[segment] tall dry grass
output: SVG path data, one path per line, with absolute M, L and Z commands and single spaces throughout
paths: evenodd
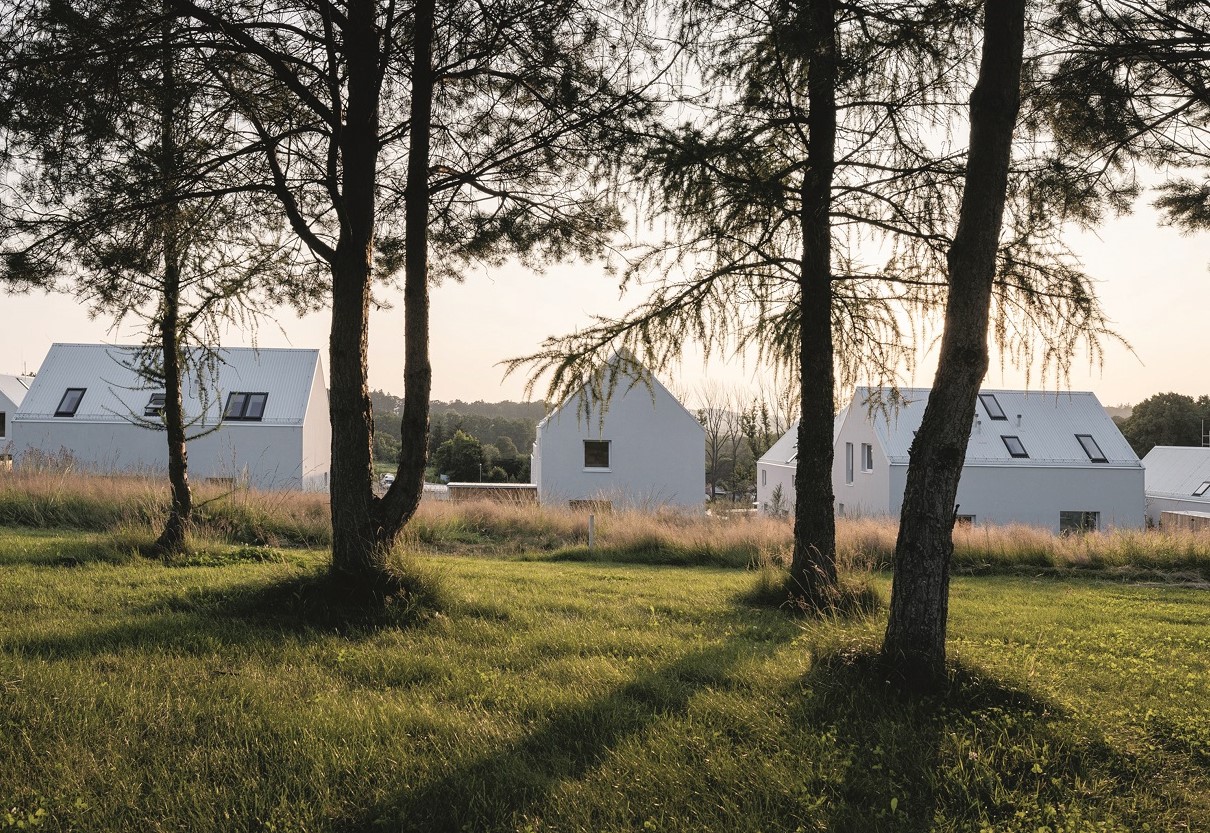
M 597 514 L 593 548 L 588 547 L 588 514 L 563 508 L 484 501 L 458 503 L 425 501 L 405 531 L 402 542 L 407 549 L 443 553 L 486 554 L 561 560 L 592 560 L 717 566 L 787 565 L 791 553 L 792 527 L 788 520 L 748 514 L 714 517 L 689 512 L 618 512 Z M 1148 530 L 1099 532 L 1067 537 L 1025 526 L 974 526 L 955 529 L 954 569 L 963 573 L 1028 569 L 1179 572 L 1210 581 L 1210 534 Z M 169 506 L 168 486 L 163 480 L 138 477 L 0 471 L 0 525 L 106 531 L 158 526 Z M 198 533 L 248 545 L 327 547 L 331 536 L 327 495 L 314 493 L 262 492 L 200 484 L 195 487 Z M 841 568 L 860 572 L 888 570 L 892 563 L 898 522 L 887 518 L 840 518 L 837 522 L 838 557 Z

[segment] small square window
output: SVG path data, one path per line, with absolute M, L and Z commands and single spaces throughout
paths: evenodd
M 260 392 L 233 392 L 229 394 L 226 407 L 224 411 L 223 419 L 237 421 L 262 421 L 268 393 Z
M 1091 435 L 1083 434 L 1076 434 L 1076 438 L 1091 461 L 1101 463 L 1107 462 L 1107 458 L 1099 447 L 1095 440 Z
M 976 520 L 976 515 L 964 515 L 960 514 L 955 516 L 955 520 L 956 526 L 964 526 L 969 527 L 974 525 Z
M 1194 496 L 1201 496 L 1205 495 L 1210 488 L 1210 481 L 1206 481 L 1201 483 L 1199 487 L 1191 494 Z
M 1011 457 L 1016 458 L 1028 458 L 1029 456 L 1021 441 L 1018 436 L 1008 435 L 1002 435 L 1001 437 Z
M 1007 420 L 1007 417 L 994 394 L 986 393 L 988 394 L 979 394 L 979 398 L 991 420 Z
M 606 469 L 610 468 L 610 441 L 604 441 L 584 440 L 584 468 Z
M 59 417 L 71 417 L 75 415 L 86 391 L 86 388 L 68 388 L 65 392 L 55 412 L 54 416 Z
M 144 411 L 144 417 L 158 417 L 163 415 L 166 399 L 166 393 L 152 393 Z

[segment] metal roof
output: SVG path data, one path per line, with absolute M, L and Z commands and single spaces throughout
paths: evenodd
M 1198 497 L 1194 495 L 1203 483 L 1210 482 L 1210 447 L 1185 447 L 1155 446 L 1145 457 L 1142 462 L 1145 469 L 1145 491 L 1148 496 L 1169 497 L 1194 502 L 1203 502 L 1210 506 L 1210 489 Z
M 32 380 L 28 377 L 0 374 L 0 394 L 17 406 L 21 405 L 27 393 L 29 385 Z
M 164 388 L 143 380 L 132 366 L 140 348 L 126 345 L 76 344 L 53 343 L 16 416 L 16 421 L 52 420 L 68 388 L 82 388 L 86 390 L 72 419 L 78 422 L 126 422 L 142 418 L 151 394 Z M 320 360 L 318 349 L 286 349 L 221 348 L 218 352 L 220 360 L 213 374 L 202 373 L 202 385 L 192 373 L 183 384 L 183 402 L 187 420 L 208 425 L 216 424 L 230 392 L 267 392 L 262 424 L 290 425 L 304 422 L 312 381 Z
M 606 391 L 605 403 L 609 402 L 615 398 L 622 399 L 629 395 L 632 390 L 640 389 L 655 401 L 656 391 L 661 391 L 671 399 L 685 416 L 704 433 L 705 429 L 694 414 L 646 367 L 639 367 L 636 374 L 624 369 L 617 371 L 614 389 Z M 589 387 L 589 382 L 585 382 L 573 393 L 568 396 L 556 407 L 551 410 L 536 426 L 539 431 L 565 410 L 580 411 L 582 416 L 587 402 L 587 411 L 596 418 L 601 416 L 600 402 L 592 393 Z M 596 371 L 605 379 L 611 368 L 620 360 L 616 354 Z
M 1093 393 L 1081 391 L 1044 392 L 996 389 L 981 389 L 964 465 L 1099 467 L 1140 467 L 1139 459 Z M 900 388 L 895 396 L 890 388 L 858 387 L 850 407 L 851 417 L 871 419 L 878 439 L 891 464 L 907 464 L 909 448 L 921 423 L 930 392 L 923 388 Z M 1102 453 L 1103 461 L 1095 462 L 1077 438 L 1081 435 L 1090 436 Z M 1017 437 L 1028 457 L 1013 457 L 1004 437 Z

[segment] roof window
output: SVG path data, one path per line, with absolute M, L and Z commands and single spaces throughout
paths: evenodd
M 68 388 L 65 392 L 58 406 L 54 415 L 56 417 L 73 417 L 77 411 L 83 397 L 86 392 L 86 388 Z
M 153 393 L 144 409 L 144 417 L 158 417 L 163 415 L 166 401 L 166 393 Z
M 1191 494 L 1194 496 L 1201 496 L 1205 495 L 1208 490 L 1210 490 L 1210 481 L 1206 481 L 1201 483 L 1199 487 Z
M 1011 457 L 1016 458 L 1028 458 L 1029 456 L 1021 441 L 1018 436 L 1008 435 L 1002 435 L 1001 438 L 1005 445 Z
M 267 398 L 267 392 L 233 392 L 229 394 L 223 417 L 224 420 L 243 421 L 262 421 Z
M 1083 434 L 1074 435 L 1080 443 L 1084 451 L 1092 462 L 1103 463 L 1108 461 L 1106 457 L 1095 440 L 1091 435 Z
M 990 393 L 979 394 L 979 399 L 983 405 L 990 419 L 995 420 L 1007 420 L 1007 416 L 1000 405 L 995 395 Z

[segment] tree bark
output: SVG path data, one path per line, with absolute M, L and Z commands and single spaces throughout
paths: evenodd
M 173 199 L 177 191 L 178 151 L 174 132 L 176 99 L 175 50 L 172 41 L 173 16 L 167 15 L 161 43 L 162 96 L 160 106 L 160 175 L 163 181 L 164 204 L 161 219 L 161 240 L 164 272 L 162 306 L 158 324 L 165 396 L 163 415 L 167 438 L 171 507 L 163 529 L 155 545 L 156 554 L 165 557 L 182 552 L 185 547 L 192 514 L 192 497 L 188 477 L 185 419 L 183 410 L 180 335 L 181 271 L 183 256 L 181 244 L 181 213 L 179 205 Z
M 333 437 L 330 496 L 333 530 L 332 577 L 355 592 L 379 596 L 390 593 L 395 583 L 386 562 L 394 539 L 393 531 L 381 528 L 374 518 L 371 403 L 367 385 L 367 337 L 375 236 L 376 180 L 381 72 L 379 64 L 380 46 L 374 15 L 374 3 L 369 0 L 350 1 L 343 33 L 347 67 L 347 101 L 343 125 L 335 125 L 342 166 L 339 234 L 332 262 L 332 318 L 330 338 L 330 411 Z
M 989 0 L 985 5 L 984 36 L 979 77 L 970 101 L 970 148 L 958 226 L 948 257 L 949 283 L 944 332 L 936 375 L 920 429 L 913 443 L 896 548 L 890 614 L 882 652 L 885 659 L 909 682 L 932 683 L 944 677 L 949 578 L 956 496 L 974 416 L 979 388 L 988 366 L 987 340 L 990 304 L 1012 152 L 1012 136 L 1019 107 L 1024 30 L 1025 0 Z
M 373 496 L 373 423 L 367 381 L 368 316 L 374 251 L 376 170 L 378 154 L 378 112 L 382 78 L 381 49 L 371 1 L 350 2 L 345 35 L 348 64 L 348 107 L 339 139 L 343 164 L 343 221 L 333 264 L 333 312 L 331 337 L 331 411 L 333 434 L 331 501 L 333 528 L 332 576 L 359 597 L 380 600 L 400 590 L 400 580 L 387 561 L 399 533 L 419 505 L 426 461 L 431 370 L 428 353 L 428 289 L 427 266 L 428 169 L 433 84 L 431 61 L 435 0 L 422 0 L 415 9 L 413 82 L 408 177 L 405 195 L 405 365 L 402 449 L 395 482 L 382 499 Z
M 833 454 L 834 382 L 831 309 L 832 295 L 830 205 L 835 162 L 837 49 L 833 0 L 811 0 L 809 8 L 808 131 L 807 171 L 801 191 L 801 220 L 803 239 L 800 278 L 800 337 L 799 354 L 801 406 L 797 448 L 794 541 L 790 589 L 802 605 L 819 610 L 835 602 L 837 583 L 832 478 Z

